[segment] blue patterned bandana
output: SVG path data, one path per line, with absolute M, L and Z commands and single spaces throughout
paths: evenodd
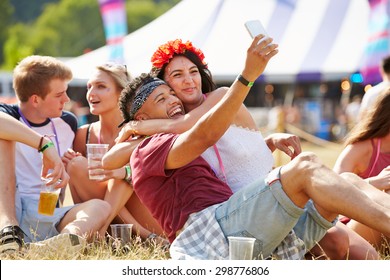
M 135 115 L 145 102 L 153 91 L 159 86 L 161 85 L 165 85 L 166 83 L 162 80 L 157 78 L 153 78 L 148 80 L 147 80 L 138 90 L 135 97 L 130 109 L 129 115 L 131 120 L 133 120 Z

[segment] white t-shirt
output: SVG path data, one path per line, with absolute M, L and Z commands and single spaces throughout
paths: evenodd
M 22 197 L 29 197 L 37 200 L 39 199 L 41 180 L 42 158 L 42 154 L 35 149 L 27 145 L 17 142 L 15 149 L 15 166 L 16 182 L 19 192 Z M 30 127 L 41 135 L 54 135 L 56 131 L 59 145 L 60 156 L 62 157 L 67 150 L 67 149 L 72 147 L 77 127 L 77 118 L 71 112 L 63 112 L 61 117 L 48 120 L 41 124 L 35 124 L 29 123 Z M 18 107 L 16 104 L 10 105 L 1 103 L 0 110 L 12 116 L 25 124 L 18 111 Z M 55 137 L 52 137 L 52 140 L 58 152 L 57 142 Z

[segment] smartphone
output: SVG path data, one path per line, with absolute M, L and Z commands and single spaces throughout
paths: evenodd
M 260 21 L 261 20 L 250 20 L 244 23 L 247 30 L 253 39 L 256 35 L 262 34 L 266 36 L 264 37 L 268 37 L 268 35 L 264 27 Z M 259 41 L 259 43 L 263 40 L 265 39 L 263 37 L 263 39 Z

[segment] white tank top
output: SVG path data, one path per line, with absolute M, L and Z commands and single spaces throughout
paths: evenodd
M 260 131 L 256 131 L 241 127 L 231 125 L 216 145 L 220 155 L 225 173 L 221 167 L 216 153 L 213 147 L 209 148 L 201 155 L 210 165 L 220 179 L 227 182 L 234 193 L 258 179 L 263 178 L 272 170 L 274 163 L 274 159 L 271 151 L 266 144 Z

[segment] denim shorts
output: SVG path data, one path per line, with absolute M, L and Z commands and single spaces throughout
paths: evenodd
M 256 238 L 254 250 L 254 256 L 268 257 L 273 251 L 289 233 L 293 229 L 299 238 L 303 240 L 307 249 L 311 249 L 318 241 L 322 239 L 328 229 L 334 225 L 334 222 L 330 222 L 323 218 L 317 211 L 310 200 L 304 209 L 297 206 L 293 203 L 283 190 L 280 180 L 280 167 L 270 172 L 265 179 L 263 178 L 243 188 L 237 192 L 227 201 L 219 206 L 216 210 L 216 218 L 226 236 L 243 236 Z
M 21 197 L 18 189 L 16 189 L 15 202 L 16 213 L 19 224 L 22 229 L 26 235 L 24 240 L 27 244 L 27 242 L 34 242 L 41 241 L 59 234 L 59 233 L 56 227 L 65 215 L 73 206 L 62 207 L 60 208 L 56 208 L 53 216 L 42 215 L 38 213 L 38 200 L 31 198 Z

